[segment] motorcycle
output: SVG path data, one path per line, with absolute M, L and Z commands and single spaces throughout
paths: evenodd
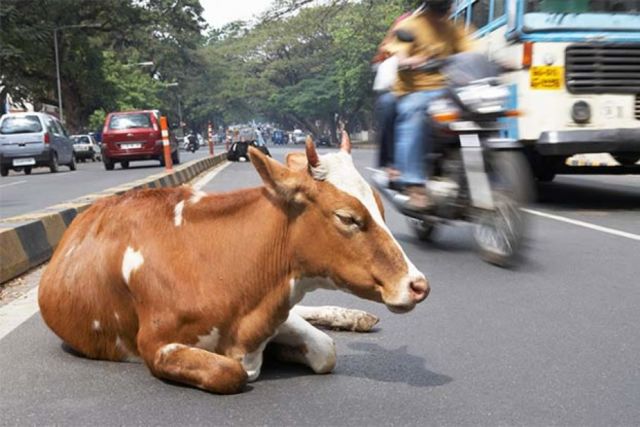
M 426 190 L 432 203 L 425 211 L 417 211 L 408 206 L 409 197 L 403 194 L 401 188 L 396 188 L 381 171 L 373 175 L 374 186 L 401 213 L 406 216 L 413 231 L 420 240 L 426 241 L 432 238 L 437 227 L 453 221 L 466 221 L 474 224 L 474 238 L 481 256 L 486 262 L 507 267 L 515 262 L 525 239 L 526 219 L 520 208 L 532 198 L 533 179 L 521 145 L 516 141 L 499 136 L 504 126 L 503 118 L 516 116 L 518 112 L 506 109 L 509 91 L 499 80 L 500 68 L 482 55 L 475 53 L 461 53 L 442 60 L 432 60 L 418 70 L 429 72 L 438 70 L 447 78 L 446 96 L 431 102 L 426 119 L 431 121 L 433 150 L 425 160 L 425 165 L 430 172 Z
M 198 144 L 197 137 L 194 135 L 190 135 L 186 137 L 185 146 L 185 150 L 193 152 L 191 153 L 195 153 L 199 147 L 198 148 Z

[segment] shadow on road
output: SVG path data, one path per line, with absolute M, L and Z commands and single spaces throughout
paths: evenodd
M 348 376 L 365 378 L 383 382 L 403 383 L 417 387 L 431 387 L 442 386 L 454 380 L 446 375 L 436 373 L 425 368 L 425 360 L 421 357 L 409 354 L 406 346 L 391 350 L 374 343 L 359 342 L 348 343 L 349 348 L 363 352 L 356 354 L 349 354 L 340 356 L 337 374 Z
M 605 184 L 599 184 L 595 182 L 584 183 L 552 182 L 538 185 L 538 203 L 556 208 L 582 210 L 592 210 L 596 209 L 609 210 L 619 210 L 640 209 L 640 191 L 635 191 L 629 187 L 628 189 L 617 186 L 609 186 Z

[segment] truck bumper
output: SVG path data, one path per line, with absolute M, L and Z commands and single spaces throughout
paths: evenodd
M 636 152 L 640 153 L 640 124 L 638 128 L 609 129 L 593 130 L 551 131 L 543 132 L 535 145 L 536 151 L 542 155 L 572 155 L 580 153 L 599 153 L 603 152 L 612 153 L 627 153 Z

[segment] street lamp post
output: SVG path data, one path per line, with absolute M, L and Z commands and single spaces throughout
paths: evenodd
M 101 26 L 98 24 L 78 24 L 76 25 L 70 25 L 62 26 L 54 28 L 53 34 L 54 38 L 55 61 L 56 63 L 57 90 L 58 94 L 58 103 L 60 119 L 61 122 L 64 123 L 64 118 L 62 104 L 61 82 L 60 73 L 59 55 L 58 48 L 58 39 L 57 34 L 59 30 L 71 28 L 95 28 Z

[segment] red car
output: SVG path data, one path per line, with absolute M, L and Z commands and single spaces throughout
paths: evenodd
M 102 156 L 105 169 L 113 171 L 115 163 L 119 162 L 124 169 L 128 168 L 130 161 L 147 160 L 157 160 L 164 166 L 163 148 L 160 125 L 160 113 L 155 110 L 145 110 L 143 111 L 111 112 L 106 118 L 102 136 Z M 174 164 L 178 164 L 180 160 L 177 141 L 170 133 L 171 158 Z

